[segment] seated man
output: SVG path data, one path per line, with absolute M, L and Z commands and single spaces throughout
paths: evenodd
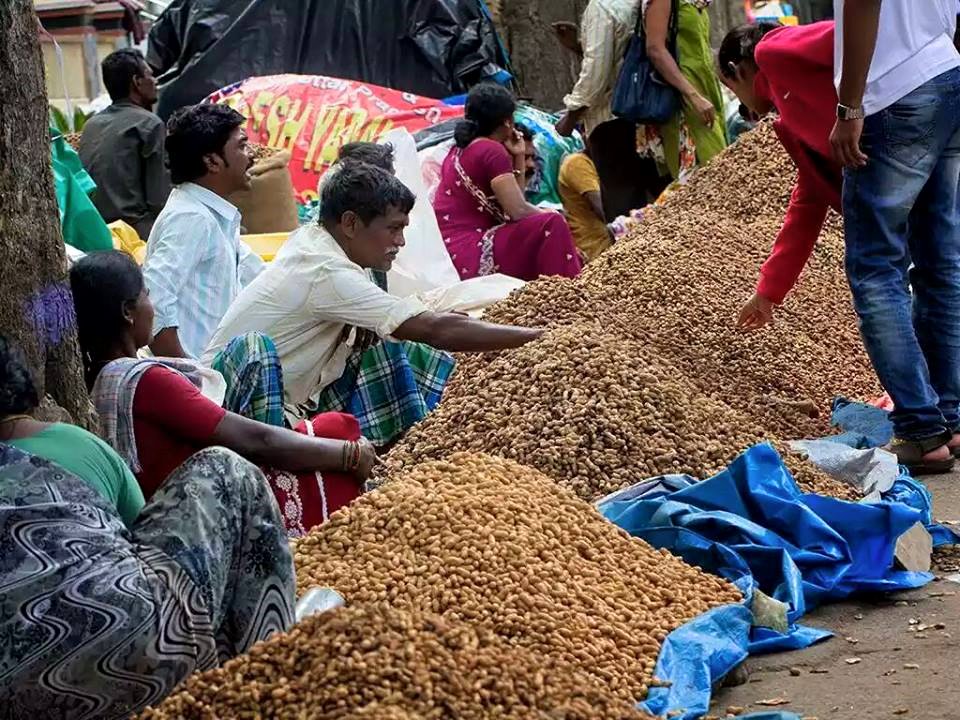
M 535 137 L 531 129 L 522 123 L 516 123 L 517 130 L 524 139 L 524 177 L 526 190 L 525 192 L 528 196 L 533 195 L 538 189 L 539 184 L 538 179 L 538 158 L 535 143 Z
M 405 413 L 409 389 L 398 384 L 414 385 L 436 405 L 453 363 L 448 359 L 434 369 L 421 362 L 418 372 L 410 369 L 414 362 L 386 369 L 363 367 L 362 371 L 376 377 L 362 378 L 360 356 L 374 338 L 389 340 L 384 346 L 397 350 L 399 344 L 388 339 L 412 342 L 447 351 L 484 352 L 521 346 L 541 336 L 542 330 L 491 324 L 458 314 L 431 312 L 417 297 L 399 298 L 381 289 L 369 276 L 368 269 L 387 271 L 405 243 L 404 234 L 415 199 L 412 193 L 385 169 L 358 162 L 347 162 L 322 183 L 319 223 L 295 231 L 269 267 L 243 291 L 223 319 L 205 353 L 205 360 L 213 357 L 235 336 L 253 331 L 264 332 L 275 340 L 284 372 L 286 404 L 300 414 L 344 407 L 359 383 L 369 383 L 360 420 L 364 435 L 380 447 L 393 441 L 412 424 Z M 390 426 L 390 432 L 381 432 L 382 425 Z
M 157 84 L 151 69 L 138 50 L 127 48 L 110 53 L 102 63 L 103 82 L 113 102 L 110 106 L 90 119 L 84 127 L 79 148 L 80 159 L 98 187 L 92 200 L 107 224 L 122 219 L 133 227 L 143 240 L 147 239 L 170 193 L 170 182 L 165 164 L 164 145 L 166 132 L 163 121 L 152 111 L 157 99 Z
M 583 152 L 568 155 L 561 165 L 558 181 L 560 194 L 567 220 L 577 246 L 587 262 L 594 259 L 611 246 L 613 237 L 607 224 L 604 210 L 600 179 L 588 143 Z
M 153 335 L 150 345 L 154 355 L 177 358 L 197 358 L 204 350 L 218 324 L 242 288 L 261 272 L 264 264 L 240 238 L 241 215 L 238 209 L 226 199 L 234 193 L 250 187 L 249 170 L 253 163 L 244 129 L 245 117 L 223 105 L 203 104 L 178 110 L 169 120 L 166 146 L 172 182 L 175 186 L 150 235 L 143 270 L 144 279 L 155 308 Z

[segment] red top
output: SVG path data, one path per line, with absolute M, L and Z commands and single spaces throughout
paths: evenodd
M 512 175 L 514 167 L 513 160 L 503 144 L 486 138 L 480 138 L 461 151 L 456 147 L 451 150 L 442 166 L 440 183 L 437 189 L 433 205 L 446 248 L 462 279 L 474 278 L 481 272 L 482 241 L 487 230 L 502 223 L 491 211 L 491 207 L 500 210 L 490 183 L 499 176 Z M 473 184 L 472 188 L 462 180 L 456 168 L 456 160 L 458 156 L 463 170 Z M 482 202 L 475 196 L 477 191 L 487 198 L 487 203 Z
M 767 34 L 756 47 L 755 58 L 759 70 L 755 80 L 755 92 L 772 103 L 780 114 L 774 126 L 781 143 L 798 167 L 798 178 L 785 219 L 770 256 L 761 269 L 757 293 L 778 305 L 795 285 L 817 241 L 829 208 L 841 211 L 842 167 L 832 159 L 829 137 L 836 120 L 837 95 L 834 84 L 834 23 L 830 21 L 803 26 L 779 28 Z
M 208 399 L 185 377 L 167 368 L 155 366 L 145 371 L 138 383 L 133 406 L 134 428 L 140 464 L 143 469 L 137 476 L 145 498 L 149 499 L 171 473 L 193 454 L 212 445 L 214 432 L 226 413 L 224 409 Z

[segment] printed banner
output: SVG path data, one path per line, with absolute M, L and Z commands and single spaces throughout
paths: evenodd
M 291 154 L 290 169 L 298 204 L 311 205 L 318 199 L 316 190 L 319 180 L 336 158 L 342 145 L 353 141 L 375 141 L 392 129 L 402 127 L 413 133 L 444 121 L 462 116 L 462 107 L 447 106 L 441 101 L 364 83 L 328 77 L 286 74 L 251 78 L 224 88 L 209 96 L 206 101 L 229 105 L 248 118 L 247 131 L 251 142 L 274 148 L 288 150 Z

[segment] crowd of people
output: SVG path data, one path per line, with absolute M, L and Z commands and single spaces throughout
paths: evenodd
M 87 124 L 79 155 L 98 185 L 95 201 L 105 220 L 124 219 L 148 240 L 143 267 L 119 251 L 91 253 L 71 266 L 70 276 L 86 382 L 100 419 L 100 437 L 67 423 L 42 423 L 33 416 L 40 401 L 18 349 L 0 335 L 0 525 L 8 529 L 0 578 L 0 631 L 16 640 L 0 647 L 0 681 L 16 690 L 5 700 L 21 714 L 120 718 L 163 697 L 189 673 L 214 666 L 293 622 L 294 576 L 287 538 L 304 534 L 359 496 L 383 452 L 438 404 L 454 365 L 452 352 L 487 352 L 519 347 L 540 337 L 541 329 L 492 324 L 460 313 L 432 311 L 421 298 L 392 295 L 386 277 L 402 248 L 416 197 L 396 176 L 391 146 L 349 142 L 320 184 L 317 217 L 294 232 L 268 265 L 241 240 L 242 216 L 229 197 L 249 187 L 252 159 L 243 116 L 226 106 L 203 104 L 178 110 L 165 125 L 151 111 L 158 90 L 150 68 L 136 50 L 120 50 L 103 61 L 104 81 L 114 104 Z M 746 332 L 766 326 L 799 280 L 830 209 L 844 213 L 847 271 L 866 349 L 894 404 L 895 451 L 901 462 L 922 473 L 950 470 L 960 452 L 960 255 L 957 242 L 960 171 L 960 55 L 955 46 L 957 0 L 836 0 L 837 20 L 796 27 L 760 23 L 732 29 L 713 56 L 707 0 L 590 0 L 579 28 L 557 27 L 560 41 L 583 60 L 556 127 L 560 134 L 583 133 L 584 151 L 567 156 L 558 173 L 564 212 L 533 206 L 524 193 L 536 166 L 531 131 L 515 121 L 517 102 L 508 88 L 479 84 L 469 95 L 432 204 L 445 247 L 462 281 L 498 272 L 524 280 L 553 275 L 574 277 L 614 243 L 627 218 L 726 147 L 721 84 L 736 95 L 752 119 L 774 113 L 774 129 L 799 171 L 785 220 L 737 322 Z M 612 114 L 612 96 L 625 49 L 633 33 L 642 33 L 650 61 L 683 101 L 669 123 L 639 127 Z

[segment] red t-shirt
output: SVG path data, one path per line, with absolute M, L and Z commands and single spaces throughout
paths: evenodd
M 212 445 L 214 432 L 226 413 L 224 409 L 202 395 L 198 388 L 180 374 L 161 366 L 154 366 L 145 372 L 138 383 L 133 405 L 134 429 L 140 463 L 142 470 L 137 476 L 145 498 L 149 499 L 173 471 L 193 454 Z
M 837 94 L 834 85 L 834 22 L 822 22 L 804 26 L 779 28 L 768 33 L 755 48 L 755 59 L 759 70 L 755 82 L 755 92 L 774 104 L 780 114 L 774 125 L 779 139 L 798 167 L 798 178 L 783 225 L 770 256 L 763 266 L 757 292 L 774 303 L 780 304 L 796 283 L 812 252 L 830 208 L 841 210 L 842 167 L 832 158 L 829 137 L 836 119 Z

